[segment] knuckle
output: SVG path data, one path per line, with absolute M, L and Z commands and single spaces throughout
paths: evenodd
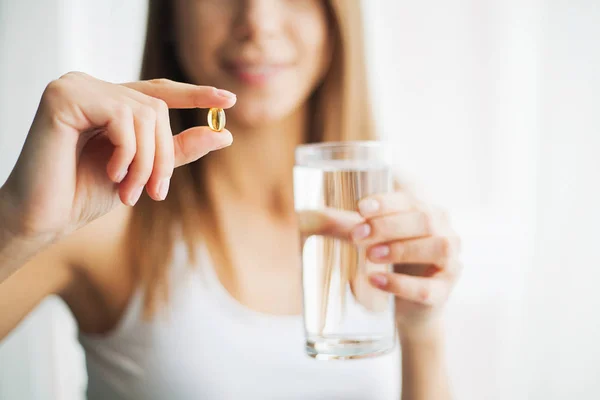
M 183 142 L 184 138 L 184 137 L 180 135 L 181 136 L 176 136 L 174 140 L 173 141 L 174 153 L 178 153 L 184 162 L 190 159 L 190 155 L 187 148 Z
M 155 111 L 157 115 L 163 115 L 168 114 L 169 109 L 167 104 L 164 100 L 152 97 L 151 99 L 150 97 L 150 104 L 151 106 Z
M 42 96 L 44 100 L 52 102 L 65 97 L 69 95 L 73 88 L 71 83 L 66 80 L 61 78 L 56 80 L 51 81 L 46 87 Z
M 365 243 L 375 243 L 379 241 L 386 236 L 386 226 L 387 222 L 382 219 L 374 219 L 369 222 L 370 230 L 369 234 L 367 238 L 363 239 Z
M 65 80 L 74 79 L 78 79 L 88 77 L 89 75 L 79 71 L 70 71 L 61 76 L 59 79 Z
M 146 105 L 142 105 L 137 109 L 136 114 L 136 118 L 146 123 L 150 123 L 154 124 L 156 119 L 156 111 L 150 106 Z
M 177 154 L 177 164 L 180 165 L 189 163 L 197 160 L 207 154 L 208 150 L 202 144 L 195 141 L 188 135 L 183 136 L 178 134 L 173 141 L 174 145 L 174 154 Z
M 120 121 L 124 121 L 131 118 L 133 113 L 132 109 L 126 104 L 124 103 L 119 103 L 115 104 L 112 111 L 113 117 L 114 118 Z
M 164 78 L 155 78 L 157 79 L 152 79 L 147 82 L 150 83 L 150 84 L 160 86 L 168 85 L 168 84 L 172 83 L 172 81 L 168 79 Z

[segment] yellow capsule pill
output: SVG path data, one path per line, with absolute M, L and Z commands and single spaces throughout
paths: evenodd
M 224 110 L 220 108 L 210 108 L 208 114 L 208 125 L 211 130 L 219 132 L 223 130 L 225 126 L 226 122 L 226 118 Z

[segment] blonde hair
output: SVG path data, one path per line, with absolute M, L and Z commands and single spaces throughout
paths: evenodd
M 329 0 L 327 4 L 333 45 L 333 54 L 330 67 L 321 83 L 310 98 L 310 121 L 306 137 L 308 142 L 359 140 L 370 140 L 375 138 L 366 74 L 362 19 L 360 0 Z M 201 158 L 195 163 L 178 168 L 173 175 L 170 194 L 164 202 L 154 202 L 145 195 L 134 208 L 129 230 L 131 260 L 135 268 L 136 276 L 145 293 L 144 304 L 145 315 L 150 316 L 155 312 L 157 304 L 168 299 L 168 270 L 179 231 L 189 251 L 190 264 L 194 264 L 196 256 L 195 249 L 200 236 L 197 226 L 199 207 L 210 208 L 207 196 L 200 181 L 203 162 Z M 187 80 L 177 60 L 175 44 L 172 40 L 173 9 L 171 0 L 149 0 L 148 26 L 141 75 L 142 79 L 166 78 L 181 81 Z M 200 125 L 200 113 L 188 110 L 172 110 L 170 115 L 173 132 L 177 133 L 194 125 Z

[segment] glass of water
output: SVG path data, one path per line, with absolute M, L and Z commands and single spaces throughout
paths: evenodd
M 320 359 L 347 359 L 369 357 L 387 353 L 393 349 L 395 342 L 394 297 L 376 288 L 369 283 L 368 278 L 371 273 L 391 270 L 393 266 L 371 263 L 366 257 L 366 249 L 354 245 L 350 239 L 349 229 L 362 221 L 357 207 L 359 200 L 369 195 L 389 192 L 392 188 L 392 178 L 385 144 L 381 142 L 359 142 L 333 142 L 302 145 L 296 148 L 294 174 L 294 202 L 299 218 L 309 218 L 327 221 L 327 228 L 323 235 L 313 235 L 303 238 L 302 261 L 304 324 L 306 335 L 306 351 L 310 356 Z

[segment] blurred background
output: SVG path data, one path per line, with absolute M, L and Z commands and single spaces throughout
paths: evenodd
M 366 0 L 367 45 L 374 104 L 382 137 L 389 139 L 395 148 L 395 166 L 399 174 L 423 197 L 450 210 L 455 226 L 463 238 L 464 274 L 447 309 L 447 337 L 449 364 L 457 399 L 600 399 L 600 321 L 600 256 L 599 252 L 600 192 L 597 186 L 600 163 L 600 3 L 596 0 L 461 0 L 449 1 Z M 146 0 L 85 0 L 0 0 L 0 184 L 5 180 L 16 161 L 45 84 L 71 70 L 79 70 L 115 83 L 137 79 L 145 31 Z M 86 377 L 83 357 L 76 340 L 76 330 L 69 312 L 58 299 L 48 299 L 7 339 L 0 343 L 0 399 L 83 400 Z

